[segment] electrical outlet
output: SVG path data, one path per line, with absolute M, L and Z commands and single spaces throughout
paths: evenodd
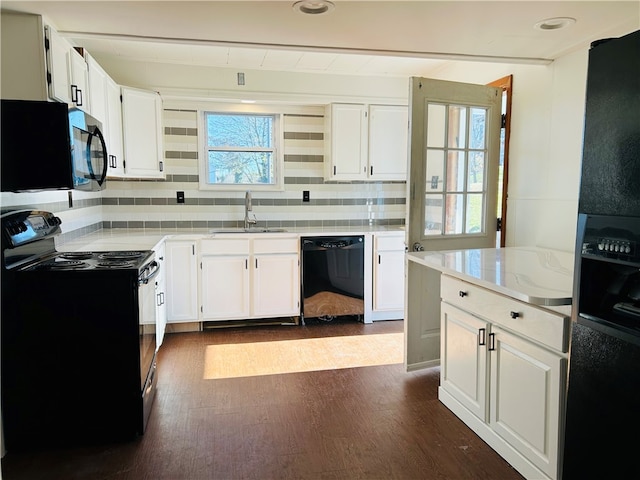
M 309 202 L 310 200 L 310 192 L 308 191 L 303 191 L 303 196 L 302 201 L 305 202 Z
M 185 198 L 184 191 L 178 191 L 176 194 L 176 200 L 178 204 L 184 204 L 185 202 Z

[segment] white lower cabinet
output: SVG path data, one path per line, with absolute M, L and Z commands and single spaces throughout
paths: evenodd
M 373 276 L 373 311 L 380 311 L 394 310 L 399 311 L 403 310 L 404 306 L 405 260 L 405 236 L 403 231 L 399 233 L 374 235 Z
M 156 307 L 156 324 L 157 350 L 161 346 L 164 336 L 167 320 L 166 289 L 166 266 L 165 245 L 164 241 L 158 244 L 154 249 L 156 253 L 155 256 L 155 260 L 159 265 L 159 273 L 155 279 Z
M 167 322 L 173 323 L 198 321 L 198 284 L 196 240 L 167 240 L 165 244 L 166 272 L 166 296 Z
M 201 240 L 201 313 L 203 321 L 218 321 L 253 318 L 269 318 L 299 315 L 299 297 L 300 293 L 299 270 L 299 249 L 297 236 L 262 235 L 258 237 L 242 234 Z
M 442 275 L 442 288 L 441 384 L 438 398 L 527 478 L 559 478 L 559 455 L 564 399 L 563 393 L 566 382 L 569 317 L 529 305 L 448 276 Z M 558 325 L 556 329 L 544 328 L 550 324 Z M 535 341 L 526 332 L 535 332 Z M 556 337 L 559 328 L 561 338 Z
M 237 241 L 236 245 L 230 244 L 228 240 L 219 241 L 213 240 L 203 240 L 200 279 L 202 304 L 201 310 L 202 320 L 221 320 L 245 318 L 250 317 L 249 274 L 249 241 Z
M 296 316 L 300 315 L 299 300 L 300 283 L 299 278 L 299 257 L 297 253 L 280 253 L 276 254 L 266 254 L 254 255 L 253 263 L 254 267 L 253 274 L 253 302 L 252 316 L 256 317 L 265 318 L 276 316 Z

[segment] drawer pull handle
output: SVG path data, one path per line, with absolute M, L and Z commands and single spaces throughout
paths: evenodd
M 510 317 L 513 319 L 515 319 L 519 317 L 520 317 L 520 313 L 519 312 L 511 311 L 510 313 Z
M 495 351 L 495 333 L 490 333 L 489 336 L 489 346 L 488 350 L 491 351 Z
M 464 297 L 467 296 L 467 292 L 463 291 L 459 291 L 459 295 L 460 297 Z
M 484 328 L 480 328 L 478 332 L 478 345 L 481 346 L 485 346 L 486 344 L 486 329 Z

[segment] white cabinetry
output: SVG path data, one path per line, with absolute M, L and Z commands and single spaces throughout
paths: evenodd
M 405 261 L 405 235 L 403 231 L 391 234 L 374 234 L 373 274 L 373 311 L 385 311 L 390 310 L 403 311 L 404 307 Z
M 299 315 L 299 249 L 297 236 L 261 234 L 257 237 L 244 234 L 204 239 L 201 243 L 201 307 L 202 319 L 206 321 L 217 321 L 252 318 L 267 318 Z
M 160 95 L 156 92 L 147 91 L 123 86 L 121 90 L 122 98 L 122 106 L 124 149 L 124 161 L 123 165 L 125 177 L 140 178 L 164 178 L 162 141 L 163 137 L 162 126 L 162 101 Z
M 106 94 L 106 83 L 109 76 L 89 53 L 85 53 L 85 57 L 88 74 L 88 88 L 89 94 L 88 99 L 91 106 L 91 115 L 102 123 L 103 129 L 102 133 L 107 141 L 107 134 L 106 136 L 108 117 L 108 108 Z M 109 151 L 109 145 L 107 142 L 107 151 Z
M 406 106 L 389 105 L 333 104 L 328 106 L 325 114 L 326 132 L 325 177 L 332 180 L 406 180 L 408 133 L 408 110 Z
M 0 16 L 1 26 L 0 30 L 1 38 L 0 46 L 1 50 L 0 88 L 2 99 L 39 100 L 48 100 L 47 66 L 46 61 L 44 28 L 41 16 L 2 11 Z
M 123 159 L 124 155 L 121 93 L 120 86 L 108 76 L 105 81 L 105 98 L 107 113 L 107 118 L 105 124 L 105 139 L 107 143 L 108 163 L 108 176 L 124 176 L 124 163 Z
M 124 175 L 123 160 L 123 146 L 122 115 L 120 87 L 102 68 L 90 55 L 85 53 L 88 68 L 91 115 L 102 123 L 102 132 L 106 142 L 108 158 L 108 176 Z
M 73 104 L 71 93 L 71 69 L 69 53 L 72 48 L 70 44 L 65 40 L 50 26 L 46 26 L 45 30 L 47 57 L 47 76 L 49 97 L 54 100 L 69 104 Z
M 198 286 L 196 240 L 173 240 L 166 240 L 165 248 L 166 266 L 166 291 L 167 321 L 171 323 L 188 322 L 198 321 Z
M 70 81 L 70 92 L 72 105 L 88 113 L 91 113 L 89 85 L 87 64 L 83 55 L 74 48 L 69 48 L 68 51 L 70 71 L 71 72 Z
M 253 293 L 252 316 L 260 318 L 283 316 L 296 316 L 300 315 L 299 301 L 300 293 L 299 242 L 298 237 L 272 238 L 262 237 L 253 239 L 253 277 L 252 281 Z
M 159 265 L 159 273 L 155 279 L 156 307 L 156 323 L 157 345 L 157 349 L 159 349 L 162 343 L 167 322 L 166 286 L 166 271 L 165 242 L 162 241 L 154 248 L 155 252 L 155 260 Z
M 202 302 L 201 311 L 203 320 L 221 320 L 245 318 L 250 317 L 250 275 L 249 271 L 250 239 L 246 238 L 230 238 L 206 239 L 201 241 L 201 294 Z
M 6 99 L 35 100 L 54 100 L 78 107 L 89 112 L 87 65 L 82 54 L 75 50 L 67 40 L 62 37 L 50 26 L 43 26 L 42 16 L 3 11 L 1 17 L 1 98 Z
M 438 398 L 526 477 L 555 479 L 559 477 L 559 451 L 564 387 L 566 381 L 569 317 L 529 305 L 443 274 L 441 282 L 442 305 L 441 368 L 441 385 Z

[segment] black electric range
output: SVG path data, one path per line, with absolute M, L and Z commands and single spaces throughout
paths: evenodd
M 61 220 L 49 212 L 26 210 L 2 214 L 2 267 L 1 396 L 6 451 L 70 445 L 79 446 L 130 439 L 145 432 L 156 391 L 156 292 L 154 279 L 160 268 L 151 251 L 57 252 L 53 238 L 61 232 Z

